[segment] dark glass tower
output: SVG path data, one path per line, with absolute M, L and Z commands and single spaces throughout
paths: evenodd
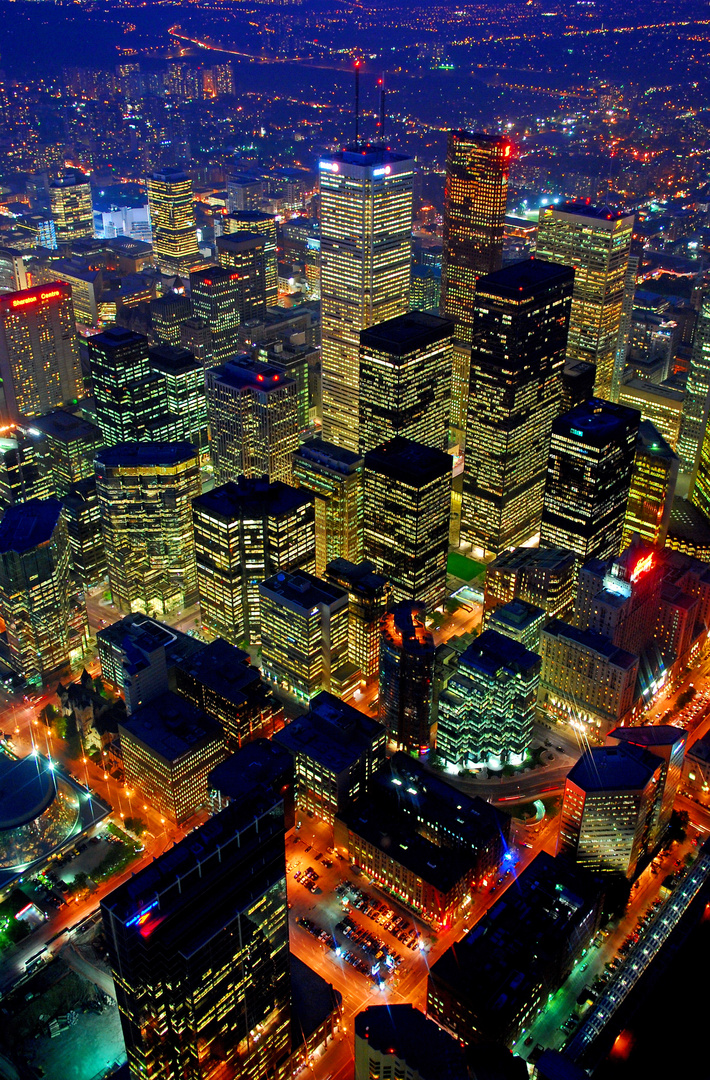
M 223 267 L 213 266 L 194 272 L 190 276 L 190 284 L 193 315 L 203 318 L 210 327 L 213 364 L 220 364 L 240 352 L 237 330 L 240 322 L 240 301 L 242 289 L 237 270 Z
M 482 275 L 491 273 L 501 268 L 508 179 L 511 156 L 511 144 L 504 137 L 460 131 L 449 131 L 445 180 L 441 306 L 442 314 L 454 320 L 457 326 L 457 337 L 470 342 L 474 318 L 474 298 L 476 279 Z
M 255 787 L 124 883 L 102 901 L 101 908 L 131 1075 L 202 1080 L 238 1077 L 242 1080 L 272 1080 L 282 1074 L 290 1049 L 290 997 L 288 919 L 285 873 L 283 803 L 270 792 Z
M 593 397 L 557 419 L 553 424 L 541 527 L 541 545 L 560 546 L 576 552 L 582 564 L 593 558 L 606 559 L 619 554 L 641 413 L 636 410 Z
M 530 259 L 479 278 L 474 299 L 475 316 L 471 360 L 462 511 L 463 535 L 477 548 L 496 556 L 506 549 L 524 542 L 539 531 L 548 452 L 553 421 L 561 410 L 562 378 L 574 274 L 569 268 Z
M 425 606 L 415 601 L 407 601 L 397 605 L 394 610 L 383 617 L 380 650 L 379 698 L 380 718 L 398 749 L 417 754 L 427 752 L 430 744 L 432 687 L 435 649 L 432 633 L 425 626 Z

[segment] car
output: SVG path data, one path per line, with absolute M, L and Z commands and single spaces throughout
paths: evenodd
M 534 1042 L 534 1038 L 532 1036 L 528 1036 L 524 1041 L 524 1046 L 528 1047 L 529 1046 Z

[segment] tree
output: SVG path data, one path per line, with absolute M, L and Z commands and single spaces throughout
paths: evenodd
M 146 829 L 146 823 L 139 817 L 127 817 L 124 821 L 125 826 L 128 831 L 139 837 L 141 836 Z

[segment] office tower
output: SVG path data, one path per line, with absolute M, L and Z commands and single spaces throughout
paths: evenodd
M 562 372 L 562 394 L 561 413 L 565 413 L 588 400 L 594 396 L 594 385 L 596 370 L 593 364 L 582 360 L 567 360 L 564 365 Z
M 639 426 L 621 542 L 622 550 L 628 546 L 635 533 L 648 543 L 662 548 L 665 544 L 678 474 L 679 459 L 651 422 L 642 419 Z
M 95 480 L 93 476 L 74 484 L 62 497 L 62 507 L 71 553 L 72 573 L 77 586 L 83 590 L 93 587 L 104 579 L 108 571 L 101 527 L 101 515 Z
M 412 269 L 412 275 L 410 299 L 411 309 L 416 310 L 438 312 L 440 307 L 441 293 L 441 269 L 437 267 L 416 265 Z
M 162 406 L 166 410 L 165 415 L 174 419 L 173 425 L 177 441 L 189 441 L 198 451 L 201 459 L 208 458 L 209 454 L 208 428 L 204 368 L 191 352 L 184 348 L 167 345 L 161 345 L 149 349 L 148 359 L 150 371 L 159 377 L 163 399 Z
M 386 732 L 380 723 L 327 692 L 321 692 L 311 700 L 309 711 L 293 720 L 274 736 L 274 742 L 291 754 L 294 760 L 296 810 L 333 825 L 336 815 L 347 810 L 357 798 L 367 790 L 372 777 L 385 762 Z
M 484 590 L 484 603 L 486 611 L 493 607 L 506 604 L 518 598 L 544 609 L 548 618 L 559 618 L 564 616 L 572 609 L 577 583 L 577 566 L 574 553 L 562 548 L 533 548 L 521 547 L 503 553 L 486 567 Z
M 501 269 L 508 179 L 512 146 L 505 137 L 450 130 L 448 137 L 444 199 L 444 223 L 441 286 L 441 312 L 456 322 L 456 337 L 470 343 L 474 320 L 473 300 L 478 277 Z
M 473 307 L 474 315 L 462 506 L 462 532 L 475 549 L 496 556 L 509 547 L 523 543 L 539 531 L 551 428 L 560 411 L 561 387 L 573 275 L 568 268 L 529 259 L 478 279 Z
M 391 583 L 394 600 L 417 599 L 431 612 L 443 602 L 446 592 L 446 567 L 448 552 L 448 526 L 451 484 L 451 458 L 445 452 L 397 437 L 366 454 L 364 472 L 364 504 L 366 508 L 364 532 L 364 554 Z
M 234 644 L 246 641 L 254 645 L 261 641 L 259 582 L 281 571 L 313 570 L 315 549 L 313 500 L 308 492 L 292 488 L 279 481 L 270 483 L 266 478 L 239 476 L 236 482 L 229 482 L 196 498 L 193 503 L 197 581 L 202 620 L 205 625 Z
M 240 239 L 249 234 L 261 237 L 263 241 L 265 305 L 269 307 L 278 304 L 278 280 L 276 219 L 273 215 L 257 210 L 237 210 L 231 212 L 225 220 L 225 231 L 230 239 L 236 234 Z M 218 243 L 218 250 L 222 249 Z
M 179 346 L 190 351 L 205 369 L 213 365 L 212 339 L 209 325 L 205 320 L 198 317 L 193 317 L 180 324 Z
M 613 726 L 629 722 L 637 697 L 637 683 L 639 672 L 639 657 L 615 645 L 609 638 L 593 630 L 572 626 L 559 620 L 554 620 L 542 629 L 540 636 L 540 654 L 542 661 L 538 707 L 552 717 L 568 722 L 578 731 L 605 735 Z
M 253 345 L 250 349 L 254 358 L 270 364 L 295 381 L 297 385 L 299 431 L 303 433 L 313 427 L 320 412 L 320 348 L 298 340 L 292 342 L 287 340 L 277 339 Z
M 359 373 L 360 394 L 359 431 L 361 452 L 366 452 L 398 435 L 441 450 L 447 450 L 451 378 L 453 323 L 424 312 L 414 311 L 371 327 L 360 332 Z
M 236 331 L 240 321 L 240 309 L 239 305 L 241 288 L 237 273 L 220 266 L 211 266 L 190 274 L 190 289 L 193 313 L 206 321 L 210 328 L 211 334 L 213 364 L 220 364 L 240 352 Z
M 641 414 L 636 411 L 595 397 L 553 421 L 541 526 L 541 544 L 562 546 L 576 553 L 582 563 L 592 558 L 612 557 L 619 553 Z
M 344 590 L 302 571 L 292 573 L 280 573 L 259 584 L 261 612 L 262 662 L 264 677 L 274 686 L 282 689 L 300 701 L 307 703 L 323 689 L 338 696 L 354 687 L 348 681 L 354 677 L 348 661 L 348 595 Z
M 154 810 L 177 824 L 183 824 L 208 802 L 207 776 L 226 756 L 223 733 L 219 725 L 186 700 L 169 691 L 138 707 L 125 722 L 118 723 L 126 785 L 137 788 Z
M 182 650 L 182 654 L 174 659 L 170 673 L 170 681 L 178 694 L 202 710 L 221 727 L 228 750 L 233 751 L 257 738 L 273 736 L 275 730 L 283 725 L 283 707 L 274 697 L 261 677 L 260 668 L 251 665 L 249 654 L 219 637 L 209 644 L 190 651 Z
M 193 198 L 192 180 L 179 168 L 166 168 L 151 174 L 147 180 L 147 190 L 153 249 L 158 265 L 165 275 L 185 274 L 201 263 L 198 246 Z
M 237 211 L 252 210 L 258 210 L 262 192 L 262 182 L 255 178 L 236 174 L 228 176 L 227 183 L 227 210 L 230 215 Z
M 31 499 L 44 499 L 54 494 L 53 488 L 39 466 L 38 451 L 36 439 L 19 426 L 9 425 L 0 433 L 0 516 L 9 505 L 26 502 Z
M 54 671 L 69 661 L 73 645 L 70 599 L 71 591 L 71 557 L 60 501 L 54 499 L 34 499 L 7 508 L 0 524 L 0 616 L 4 621 L 10 664 L 27 681 L 41 683 Z
M 431 735 L 431 706 L 435 648 L 432 634 L 426 627 L 426 610 L 423 604 L 412 601 L 403 601 L 382 617 L 379 674 L 379 715 L 397 749 L 416 755 L 425 753 L 430 749 Z
M 651 422 L 673 450 L 677 447 L 686 397 L 685 392 L 668 383 L 655 384 L 645 378 L 629 375 L 622 378 L 618 395 L 618 403 L 637 410 L 641 413 L 642 420 Z
M 380 643 L 380 621 L 390 603 L 391 591 L 389 583 L 385 577 L 376 573 L 374 565 L 366 560 L 356 564 L 344 558 L 337 558 L 327 564 L 325 571 L 326 579 L 348 592 L 349 606 L 348 628 L 349 662 L 361 671 L 362 679 L 368 681 L 379 675 Z
M 98 427 L 76 414 L 64 409 L 55 409 L 43 416 L 34 419 L 32 426 L 37 433 L 36 453 L 40 471 L 46 479 L 52 493 L 62 499 L 75 484 L 94 477 L 94 458 L 102 443 L 102 435 Z
M 76 332 L 71 286 L 57 280 L 49 284 L 0 295 L 0 376 L 2 380 L 0 395 L 0 417 L 3 422 L 41 415 L 62 404 L 82 397 L 84 391 Z
M 265 238 L 249 232 L 240 232 L 227 236 L 221 236 L 216 241 L 216 251 L 220 266 L 235 276 L 232 283 L 236 291 L 238 322 L 243 323 L 264 317 L 267 304 Z
M 485 627 L 496 631 L 523 645 L 527 649 L 533 652 L 538 652 L 539 648 L 540 633 L 547 620 L 547 615 L 544 609 L 519 598 L 515 598 L 506 604 L 493 608 L 486 613 L 485 622 Z
M 248 1080 L 283 1074 L 290 1049 L 288 915 L 285 873 L 283 803 L 270 792 L 256 788 L 234 802 L 115 889 L 100 905 L 131 1075 L 197 1076 L 201 1078 L 233 1075 Z
M 172 668 L 207 647 L 204 642 L 140 613 L 133 613 L 96 632 L 96 640 L 102 679 L 124 695 L 128 716 L 144 704 L 169 692 Z
M 670 822 L 676 797 L 680 788 L 687 738 L 687 733 L 674 726 L 662 725 L 617 728 L 610 732 L 606 741 L 607 745 L 633 746 L 643 749 L 661 762 L 661 774 L 651 821 L 651 827 L 648 839 L 648 850 L 653 852 L 662 841 Z
M 50 182 L 49 189 L 51 211 L 57 243 L 62 244 L 66 243 L 70 244 L 77 239 L 94 236 L 93 202 L 89 177 L 79 171 L 68 171 Z
M 685 398 L 677 448 L 681 472 L 692 476 L 694 472 L 707 427 L 708 407 L 710 400 L 710 297 L 704 297 L 697 321 L 693 343 L 690 368 L 688 375 Z
M 612 211 L 607 207 L 596 207 L 584 202 L 569 202 L 540 209 L 536 253 L 538 259 L 565 265 L 574 269 L 574 288 L 569 327 L 567 358 L 584 360 L 596 366 L 595 396 L 611 401 L 614 386 L 615 360 L 622 316 L 625 285 L 635 215 Z
M 25 290 L 29 284 L 24 256 L 22 251 L 11 247 L 0 247 L 0 294 Z
M 96 461 L 96 481 L 113 604 L 123 613 L 140 612 L 158 616 L 190 606 L 197 598 L 194 538 L 190 503 L 200 492 L 199 462 L 194 448 L 189 443 L 121 443 L 98 453 Z
M 413 1080 L 433 1080 L 444 1075 L 449 1080 L 467 1080 L 470 1076 L 463 1048 L 454 1038 L 410 1004 L 371 1005 L 355 1016 L 355 1080 L 379 1080 L 386 1076 L 411 1076 Z
M 654 817 L 659 791 L 662 787 L 663 760 L 649 753 L 645 747 L 624 742 L 613 746 L 591 747 L 573 766 L 566 779 L 556 854 L 593 872 L 616 872 L 633 879 L 654 833 Z
M 594 938 L 602 917 L 603 889 L 591 875 L 542 851 L 517 876 L 514 886 L 504 891 L 468 934 L 448 948 L 430 968 L 427 991 L 427 1015 L 451 1031 L 463 1044 L 513 1046 L 562 985 Z
M 372 778 L 367 792 L 363 792 L 352 808 L 336 817 L 334 828 L 335 845 L 340 853 L 348 854 L 351 862 L 359 866 L 376 885 L 415 912 L 428 923 L 438 928 L 450 927 L 475 889 L 497 874 L 506 849 L 510 830 L 510 818 L 478 797 L 467 795 L 430 772 L 422 762 L 403 752 L 395 752 Z
M 437 736 L 437 754 L 448 765 L 458 770 L 487 764 L 497 768 L 505 764 L 521 765 L 530 746 L 541 667 L 540 656 L 517 641 L 492 629 L 486 629 L 462 654 L 457 669 L 439 699 L 439 718 Z
M 362 556 L 363 536 L 363 458 L 354 452 L 316 438 L 301 445 L 293 455 L 293 478 L 295 483 L 313 493 L 315 507 L 316 573 L 321 576 L 330 561 L 341 558 L 357 563 Z
M 297 384 L 270 366 L 240 355 L 220 367 L 211 368 L 205 373 L 208 416 L 211 439 L 210 447 L 216 482 L 223 483 L 243 475 L 249 477 L 267 476 L 270 481 L 280 480 L 290 485 L 292 479 L 292 457 L 298 446 L 297 399 Z
M 172 290 L 150 302 L 150 315 L 153 337 L 160 343 L 166 343 L 176 347 L 182 344 L 181 340 L 182 326 L 192 317 L 192 304 L 190 298 L 183 293 Z
M 353 451 L 358 451 L 359 383 L 359 331 L 408 311 L 411 268 L 412 193 L 414 162 L 408 157 L 379 147 L 354 145 L 320 160 L 321 240 L 321 314 L 323 418 L 323 438 Z
M 128 441 L 143 441 L 147 439 L 150 426 L 163 410 L 164 397 L 160 377 L 150 369 L 148 342 L 146 337 L 119 326 L 111 326 L 101 333 L 90 337 L 87 344 L 93 391 L 96 401 L 96 420 L 106 446 Z
M 695 472 L 691 480 L 691 486 L 690 495 L 692 503 L 699 509 L 706 519 L 710 520 L 710 425 L 706 425 L 705 432 L 701 443 L 700 452 L 696 461 Z

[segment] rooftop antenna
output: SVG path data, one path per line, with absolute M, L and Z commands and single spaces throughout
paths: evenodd
M 381 140 L 384 141 L 385 115 L 385 94 L 384 79 L 380 78 L 378 81 L 378 85 L 380 88 L 380 109 L 378 127 L 378 133 Z
M 359 139 L 359 109 L 360 87 L 360 61 L 356 60 L 354 65 L 355 69 L 355 143 L 357 146 Z

